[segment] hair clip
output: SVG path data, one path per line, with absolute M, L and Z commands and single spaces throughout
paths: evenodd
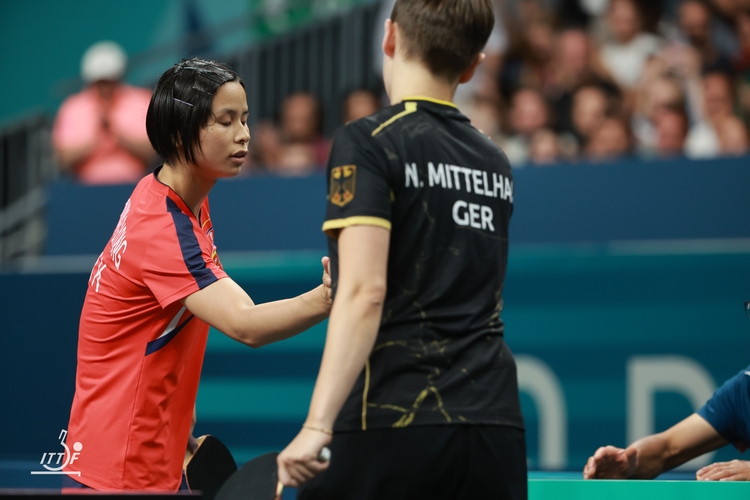
M 173 97 L 174 100 L 178 102 L 182 103 L 191 107 L 195 106 L 194 105 L 188 102 L 181 100 L 177 98 Z

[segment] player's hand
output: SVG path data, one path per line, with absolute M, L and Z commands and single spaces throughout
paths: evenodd
M 636 469 L 636 450 L 633 448 L 623 449 L 612 446 L 607 446 L 598 448 L 592 457 L 588 459 L 583 471 L 583 479 L 628 479 Z
M 302 429 L 296 437 L 279 455 L 277 459 L 278 469 L 278 479 L 285 487 L 297 487 L 314 477 L 321 472 L 328 468 L 330 462 L 317 460 L 322 450 L 331 440 L 331 436 L 322 432 L 306 429 Z
M 321 263 L 323 267 L 323 272 L 322 279 L 324 298 L 327 302 L 330 308 L 332 301 L 332 279 L 330 273 L 330 258 L 326 256 L 321 258 Z
M 719 462 L 711 464 L 700 469 L 696 473 L 696 479 L 703 481 L 750 481 L 750 461 L 740 460 L 734 460 L 727 462 Z

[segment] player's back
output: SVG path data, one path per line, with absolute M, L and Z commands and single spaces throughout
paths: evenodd
M 522 427 L 515 386 L 515 364 L 503 341 L 502 292 L 507 260 L 509 222 L 512 210 L 513 190 L 510 165 L 499 147 L 472 126 L 452 103 L 423 99 L 408 99 L 364 119 L 353 122 L 337 133 L 330 160 L 329 205 L 325 230 L 341 229 L 352 223 L 370 223 L 391 229 L 386 295 L 380 331 L 368 367 L 370 388 L 361 377 L 352 394 L 362 391 L 374 408 L 367 411 L 370 425 L 381 426 L 442 423 L 456 418 L 477 423 L 500 423 Z M 427 404 L 413 414 L 398 415 L 387 408 L 410 408 L 426 389 L 439 395 L 440 411 Z M 365 402 L 349 399 L 340 417 L 353 423 Z M 331 239 L 330 250 L 336 262 L 336 241 Z
M 409 99 L 355 125 L 370 137 L 372 146 L 386 163 L 391 193 L 390 221 L 392 243 L 389 256 L 388 291 L 385 305 L 391 312 L 391 318 L 384 321 L 383 328 L 403 322 L 421 321 L 425 311 L 431 319 L 440 319 L 439 327 L 443 335 L 463 334 L 470 330 L 485 329 L 496 314 L 505 275 L 508 227 L 512 209 L 513 187 L 509 163 L 499 147 L 471 125 L 468 119 L 448 102 Z M 501 322 L 495 321 L 494 330 L 501 328 Z

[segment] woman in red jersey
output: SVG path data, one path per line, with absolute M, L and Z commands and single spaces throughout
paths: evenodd
M 99 490 L 175 491 L 180 487 L 182 465 L 189 435 L 209 325 L 238 341 L 256 347 L 293 336 L 324 320 L 330 311 L 330 277 L 324 272 L 322 285 L 295 298 L 258 305 L 223 271 L 214 242 L 214 231 L 209 212 L 208 194 L 219 178 L 237 176 L 245 160 L 250 137 L 247 124 L 248 110 L 243 82 L 235 72 L 215 62 L 192 58 L 175 65 L 162 75 L 154 91 L 146 118 L 149 139 L 165 163 L 139 182 L 123 210 L 113 235 L 93 268 L 80 320 L 75 394 L 71 412 L 67 442 L 82 450 L 67 469 L 81 471 L 75 480 L 82 485 Z

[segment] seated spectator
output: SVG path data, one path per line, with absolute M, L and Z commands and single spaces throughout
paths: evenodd
M 552 165 L 561 160 L 561 151 L 560 142 L 555 132 L 548 128 L 544 128 L 534 133 L 530 140 L 529 151 L 529 163 L 537 166 Z
M 737 26 L 737 19 L 743 11 L 747 11 L 750 6 L 746 0 L 709 0 L 713 14 L 711 26 L 713 44 L 721 55 L 730 60 L 738 56 L 740 43 L 738 39 Z
M 601 125 L 607 116 L 613 114 L 614 110 L 609 97 L 605 91 L 598 85 L 584 85 L 574 92 L 571 113 L 573 128 L 573 132 L 578 142 L 579 149 L 585 149 L 592 135 Z
M 740 156 L 748 153 L 748 149 L 750 145 L 747 128 L 743 122 L 735 116 L 728 116 L 720 120 L 716 125 L 716 131 L 718 136 L 719 148 L 719 154 L 722 156 Z
M 503 98 L 508 99 L 510 95 L 521 88 L 528 87 L 541 89 L 546 88 L 552 79 L 556 36 L 554 21 L 548 14 L 538 13 L 519 20 L 520 24 L 514 27 L 514 38 L 499 74 L 500 86 Z
M 609 161 L 626 157 L 631 154 L 632 144 L 632 140 L 630 130 L 626 122 L 616 118 L 605 118 L 602 122 L 592 133 L 586 148 L 585 153 L 587 158 L 595 162 Z
M 290 95 L 283 100 L 281 108 L 281 131 L 284 144 L 294 144 L 301 143 L 306 144 L 312 148 L 314 156 L 314 162 L 320 170 L 324 170 L 327 163 L 330 149 L 330 142 L 322 136 L 322 112 L 319 102 L 311 93 L 301 92 Z
M 257 122 L 253 129 L 249 145 L 249 149 L 252 167 L 249 170 L 253 173 L 260 173 L 269 171 L 274 167 L 281 163 L 282 147 L 281 135 L 277 127 L 272 122 L 265 120 Z
M 718 71 L 712 71 L 703 76 L 701 83 L 702 112 L 699 119 L 694 123 L 689 132 L 686 145 L 686 155 L 691 158 L 708 158 L 717 156 L 720 152 L 721 147 L 717 131 L 718 124 L 727 118 L 734 116 L 735 91 L 731 77 L 726 73 Z
M 610 0 L 607 21 L 611 39 L 603 44 L 599 56 L 602 64 L 620 87 L 627 91 L 634 88 L 638 82 L 646 60 L 659 49 L 661 41 L 657 36 L 643 31 L 642 26 L 642 18 L 639 6 L 635 0 Z
M 284 144 L 282 148 L 278 164 L 270 167 L 269 172 L 278 175 L 286 177 L 294 177 L 310 175 L 318 170 L 314 148 L 309 144 L 299 142 L 295 143 Z
M 709 6 L 702 0 L 685 0 L 679 5 L 678 18 L 679 28 L 684 41 L 696 49 L 700 55 L 701 69 L 705 71 L 715 69 L 726 71 L 731 67 L 730 59 L 717 49 L 712 28 L 712 13 Z
M 668 73 L 656 72 L 652 75 L 649 69 L 645 75 L 645 80 L 639 88 L 636 98 L 636 109 L 632 116 L 631 123 L 636 148 L 641 155 L 650 156 L 654 154 L 658 135 L 656 131 L 656 124 L 663 114 L 672 110 L 685 108 L 685 97 L 680 80 L 673 75 Z M 654 58 L 648 65 L 659 65 L 659 59 Z
M 366 89 L 359 89 L 348 93 L 343 102 L 343 123 L 347 123 L 351 121 L 371 115 L 379 110 L 381 106 L 380 100 L 376 94 Z
M 662 112 L 655 123 L 657 139 L 655 153 L 657 157 L 666 159 L 682 156 L 688 129 L 688 122 L 687 117 L 683 109 L 667 109 Z
M 595 56 L 593 44 L 585 30 L 577 28 L 570 28 L 562 31 L 557 35 L 555 43 L 554 59 L 552 63 L 552 75 L 543 91 L 554 112 L 555 128 L 560 132 L 574 133 L 571 118 L 572 96 L 579 87 L 586 84 L 596 84 L 604 88 L 609 86 L 608 92 L 614 92 L 615 86 L 605 78 L 606 72 L 602 69 Z
M 550 114 L 546 103 L 542 95 L 539 91 L 529 88 L 522 88 L 513 94 L 511 102 L 510 117 L 509 121 L 512 135 L 504 139 L 500 145 L 507 155 L 512 166 L 517 167 L 523 166 L 529 157 L 529 148 L 531 137 L 537 132 L 547 127 L 550 121 Z
M 147 137 L 145 119 L 151 96 L 150 90 L 133 87 L 122 82 L 126 67 L 126 56 L 122 48 L 113 42 L 103 41 L 92 45 L 84 54 L 81 64 L 81 77 L 87 86 L 84 90 L 66 99 L 57 113 L 52 134 L 52 140 L 60 169 L 86 184 L 100 184 L 133 183 L 139 180 L 156 159 L 156 155 Z
M 494 100 L 478 96 L 472 96 L 474 97 L 460 108 L 463 114 L 468 117 L 473 126 L 489 137 L 495 142 L 499 144 L 503 143 L 503 135 L 501 125 L 501 111 L 499 106 Z

